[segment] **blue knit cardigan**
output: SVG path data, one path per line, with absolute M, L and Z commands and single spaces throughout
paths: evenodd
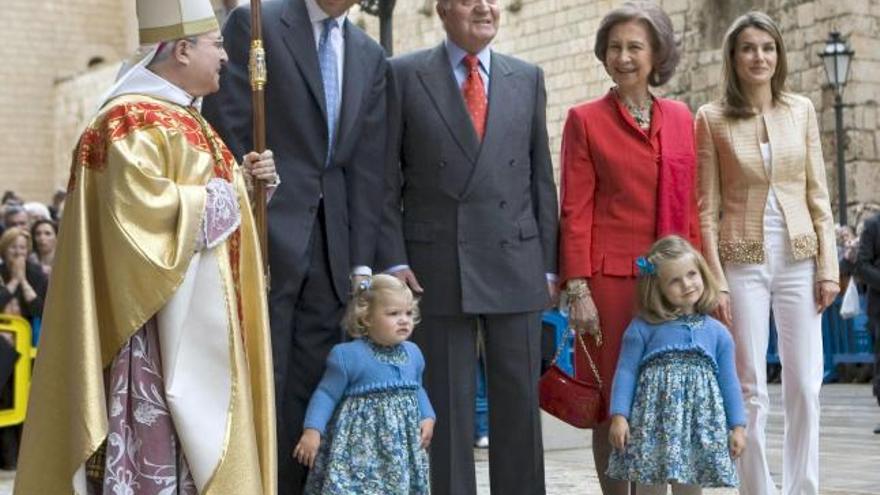
M 611 395 L 611 414 L 629 418 L 638 380 L 641 365 L 653 356 L 665 351 L 674 350 L 693 350 L 708 356 L 713 361 L 717 379 L 723 400 L 728 428 L 746 425 L 746 418 L 740 383 L 736 374 L 734 342 L 726 327 L 710 316 L 705 316 L 701 327 L 692 330 L 683 320 L 673 320 L 658 324 L 651 324 L 640 318 L 635 318 L 624 333 L 621 351 L 616 372 L 614 376 Z
M 412 389 L 417 391 L 418 403 L 422 419 L 436 417 L 426 392 L 422 385 L 422 376 L 425 366 L 425 362 L 421 352 L 415 344 L 407 341 L 400 344 L 407 355 L 406 362 L 400 365 L 384 363 L 377 359 L 370 344 L 363 338 L 334 346 L 328 357 L 324 376 L 312 396 L 306 412 L 304 427 L 318 430 L 323 435 L 327 424 L 339 402 L 345 397 L 359 395 L 386 390 L 401 389 Z

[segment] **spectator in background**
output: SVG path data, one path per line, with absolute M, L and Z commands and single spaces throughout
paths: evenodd
M 27 260 L 31 247 L 31 236 L 27 230 L 19 227 L 7 228 L 0 238 L 0 255 L 4 263 L 0 266 L 0 275 L 4 283 L 5 290 L 17 300 L 20 306 L 20 315 L 30 321 L 42 315 L 43 304 L 48 283 L 47 278 L 39 264 Z
M 6 206 L 9 205 L 21 205 L 23 202 L 19 196 L 13 191 L 8 190 L 4 192 L 2 199 L 2 205 Z
M 50 276 L 52 264 L 54 260 L 58 234 L 57 224 L 51 220 L 45 219 L 35 221 L 31 228 L 31 236 L 33 240 L 33 251 L 31 259 L 40 265 L 46 277 Z
M 485 348 L 485 343 L 481 337 L 477 344 L 476 388 L 475 405 L 474 428 L 474 446 L 478 448 L 484 449 L 489 447 L 489 423 L 487 378 Z
M 46 205 L 42 203 L 34 201 L 27 202 L 23 205 L 23 209 L 28 213 L 28 227 L 33 225 L 38 220 L 47 220 L 51 219 L 50 211 Z
M 853 228 L 848 225 L 838 225 L 835 229 L 838 257 L 838 263 L 840 275 L 841 287 L 841 291 L 845 291 L 850 277 L 855 273 L 856 268 L 858 245 L 858 238 Z
M 874 339 L 874 361 L 873 392 L 880 405 L 880 231 L 880 214 L 876 214 L 865 221 L 863 230 L 860 236 L 856 267 L 856 272 L 867 287 L 867 297 L 868 303 L 867 310 L 869 325 L 873 331 Z M 874 434 L 880 434 L 880 424 L 874 428 Z
M 27 212 L 19 205 L 11 204 L 7 204 L 3 216 L 3 225 L 4 229 L 19 228 L 27 229 L 29 220 Z
M 57 224 L 60 220 L 63 213 L 65 199 L 67 194 L 65 189 L 59 188 L 54 192 L 52 199 L 52 204 L 48 207 L 50 212 L 51 218 Z
M 10 268 L 6 260 L 7 242 L 7 232 L 11 237 L 16 237 L 12 229 L 27 227 L 28 216 L 21 206 L 22 201 L 14 191 L 8 190 L 2 196 L 2 225 L 0 225 L 0 262 L 0 313 L 15 315 L 22 315 L 23 309 L 19 295 L 21 291 L 21 284 L 9 276 Z M 20 424 L 6 428 L 0 428 L 0 469 L 12 470 L 16 467 L 21 428 Z M 13 390 L 11 380 L 0 387 L 0 408 L 9 408 L 12 404 Z M 14 343 L 11 335 L 3 331 L 0 336 L 14 348 Z

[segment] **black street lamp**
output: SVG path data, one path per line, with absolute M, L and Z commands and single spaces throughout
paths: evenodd
M 837 31 L 832 31 L 826 41 L 824 50 L 818 55 L 822 58 L 828 83 L 835 92 L 835 100 L 834 105 L 836 121 L 836 160 L 838 191 L 839 219 L 840 225 L 847 225 L 847 208 L 846 179 L 844 148 L 843 107 L 842 96 L 843 90 L 849 76 L 851 60 L 855 52 L 850 49 Z
M 385 50 L 388 56 L 393 55 L 392 20 L 393 11 L 395 6 L 396 0 L 360 0 L 360 5 L 361 9 L 371 15 L 379 17 L 380 23 L 380 44 Z

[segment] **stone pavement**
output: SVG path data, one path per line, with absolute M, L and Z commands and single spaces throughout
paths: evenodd
M 820 445 L 820 494 L 825 495 L 857 495 L 880 494 L 880 435 L 873 435 L 872 430 L 880 421 L 880 411 L 868 385 L 830 384 L 822 388 L 821 399 L 822 403 Z M 594 468 L 589 432 L 572 428 L 544 414 L 545 471 L 547 495 L 601 494 Z M 781 483 L 783 419 L 781 408 L 781 386 L 770 385 L 771 411 L 767 428 L 769 457 L 771 472 L 777 484 Z M 478 495 L 489 495 L 487 450 L 477 450 Z M 736 490 L 706 489 L 704 495 L 734 495 Z
M 820 477 L 822 495 L 864 495 L 880 493 L 880 436 L 872 433 L 874 426 L 880 423 L 880 411 L 868 385 L 831 384 L 822 388 L 822 399 Z M 588 432 L 571 428 L 545 415 L 544 420 L 545 468 L 548 495 L 599 494 L 599 485 L 594 471 Z M 781 388 L 777 385 L 770 385 L 771 412 L 767 429 L 771 471 L 778 484 L 781 480 L 781 452 L 783 425 L 781 410 Z M 487 450 L 478 450 L 476 461 L 479 495 L 489 495 Z M 14 476 L 13 472 L 0 471 L 0 495 L 10 495 Z M 736 490 L 705 490 L 705 495 L 734 495 Z M 525 494 L 503 494 L 508 495 L 529 495 Z

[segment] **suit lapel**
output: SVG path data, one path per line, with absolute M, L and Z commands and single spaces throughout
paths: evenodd
M 286 28 L 282 34 L 282 38 L 287 48 L 290 52 L 304 78 L 311 93 L 320 108 L 325 120 L 327 114 L 324 94 L 314 37 L 314 33 L 305 4 L 303 0 L 292 0 L 287 2 L 281 16 L 281 20 Z
M 476 163 L 462 197 L 467 196 L 471 191 L 491 169 L 492 163 L 492 158 L 498 156 L 497 146 L 502 145 L 505 138 L 509 114 L 506 105 L 512 105 L 519 101 L 516 94 L 512 76 L 514 72 L 504 60 L 493 52 L 491 58 L 491 66 L 489 82 L 489 103 L 486 128 L 482 144 L 479 148 Z
M 361 104 L 364 100 L 363 93 L 371 81 L 365 81 L 364 76 L 367 72 L 365 65 L 366 61 L 360 54 L 364 53 L 363 46 L 366 40 L 362 34 L 353 29 L 350 21 L 346 20 L 344 25 L 345 33 L 345 54 L 343 76 L 342 101 L 336 143 L 344 143 L 348 141 L 344 138 L 349 134 L 359 112 Z M 338 157 L 338 152 L 333 154 Z
M 431 52 L 425 64 L 418 72 L 418 76 L 437 110 L 444 121 L 448 129 L 470 161 L 475 162 L 477 158 L 480 145 L 469 114 L 466 109 L 460 89 L 456 86 L 456 80 L 452 72 L 445 47 L 441 44 Z

